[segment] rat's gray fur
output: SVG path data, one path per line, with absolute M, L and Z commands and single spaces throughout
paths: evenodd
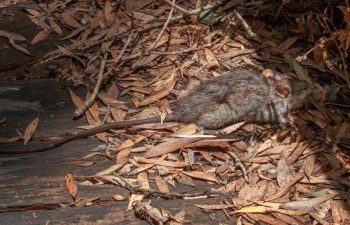
M 285 118 L 288 113 L 298 110 L 310 103 L 313 94 L 311 86 L 307 83 L 296 79 L 290 81 L 291 95 L 283 97 L 277 94 L 275 88 L 279 83 L 274 79 L 264 77 L 259 73 L 255 71 L 244 69 L 239 69 L 225 74 L 217 78 L 202 83 L 193 89 L 184 97 L 179 99 L 176 104 L 172 118 L 174 121 L 187 123 L 192 122 L 202 126 L 208 129 L 216 129 L 221 128 L 239 121 L 243 121 L 263 123 L 274 123 L 278 124 L 285 123 Z

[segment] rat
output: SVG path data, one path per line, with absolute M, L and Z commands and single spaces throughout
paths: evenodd
M 275 77 L 266 77 L 254 70 L 246 69 L 238 69 L 224 74 L 211 80 L 205 81 L 188 92 L 188 94 L 178 100 L 175 104 L 174 111 L 165 118 L 164 122 L 196 123 L 206 129 L 214 130 L 242 121 L 261 123 L 286 124 L 288 115 L 305 107 L 311 103 L 316 97 L 315 90 L 312 85 L 304 81 L 297 79 L 289 79 L 283 78 L 279 80 Z M 41 152 L 55 148 L 70 141 L 86 137 L 113 129 L 121 129 L 149 123 L 157 123 L 161 122 L 160 116 L 147 119 L 118 122 L 102 125 L 50 143 L 44 143 L 40 146 L 32 147 L 26 146 L 14 150 L 8 149 L 1 149 L 0 153 L 22 153 Z

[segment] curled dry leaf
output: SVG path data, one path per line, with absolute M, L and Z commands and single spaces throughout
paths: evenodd
M 34 133 L 35 132 L 38 125 L 39 120 L 39 116 L 37 117 L 28 124 L 28 126 L 27 126 L 23 136 L 24 144 L 27 144 L 28 142 L 32 137 Z
M 66 174 L 65 179 L 65 183 L 69 193 L 72 197 L 74 199 L 76 199 L 78 191 L 78 187 L 74 177 L 72 174 Z

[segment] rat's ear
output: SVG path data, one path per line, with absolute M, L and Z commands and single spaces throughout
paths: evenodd
M 277 95 L 281 97 L 287 97 L 291 95 L 291 89 L 289 85 L 284 84 L 280 84 L 276 86 L 275 89 Z

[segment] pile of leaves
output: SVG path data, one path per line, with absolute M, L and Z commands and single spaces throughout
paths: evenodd
M 138 215 L 154 224 L 161 224 L 169 219 L 184 224 L 185 212 L 172 216 L 165 210 L 161 213 L 142 200 L 149 196 L 164 198 L 181 198 L 226 196 L 225 203 L 213 200 L 213 205 L 196 205 L 208 211 L 222 210 L 228 218 L 239 218 L 238 224 L 252 224 L 259 222 L 266 224 L 345 224 L 350 222 L 349 173 L 349 156 L 344 153 L 350 146 L 350 128 L 348 107 L 350 86 L 347 68 L 350 39 L 350 6 L 340 2 L 336 7 L 329 6 L 322 12 L 291 12 L 286 1 L 215 1 L 204 4 L 200 1 L 111 1 L 62 1 L 56 0 L 49 4 L 45 3 L 26 9 L 31 20 L 43 29 L 30 41 L 33 45 L 53 35 L 59 35 L 70 43 L 58 46 L 57 50 L 49 53 L 37 62 L 43 63 L 65 56 L 69 61 L 68 66 L 59 70 L 60 77 L 88 87 L 86 100 L 69 91 L 76 108 L 75 117 L 84 116 L 89 124 L 81 129 L 88 129 L 103 124 L 159 116 L 164 119 L 171 111 L 172 103 L 202 81 L 211 79 L 239 67 L 248 67 L 262 70 L 267 68 L 284 73 L 293 73 L 296 78 L 323 85 L 328 92 L 324 104 L 294 115 L 294 126 L 284 130 L 269 129 L 271 125 L 259 125 L 242 122 L 231 126 L 228 133 L 258 134 L 241 140 L 229 136 L 224 138 L 203 135 L 195 124 L 180 124 L 176 123 L 150 124 L 95 135 L 103 142 L 102 152 L 94 152 L 84 156 L 85 163 L 93 162 L 93 156 L 102 154 L 116 162 L 104 170 L 81 181 L 78 185 L 113 184 L 130 190 L 128 210 L 134 208 Z M 208 191 L 204 193 L 178 193 L 174 191 L 179 183 L 195 187 L 198 180 L 208 183 Z M 72 175 L 68 174 L 65 181 L 71 194 L 75 199 L 77 192 L 77 184 Z M 331 15 L 335 12 L 342 13 L 342 19 L 334 26 Z M 127 196 L 114 196 L 114 200 L 125 200 Z M 25 49 L 16 49 L 28 54 Z M 150 185 L 150 180 L 154 180 L 155 185 Z

